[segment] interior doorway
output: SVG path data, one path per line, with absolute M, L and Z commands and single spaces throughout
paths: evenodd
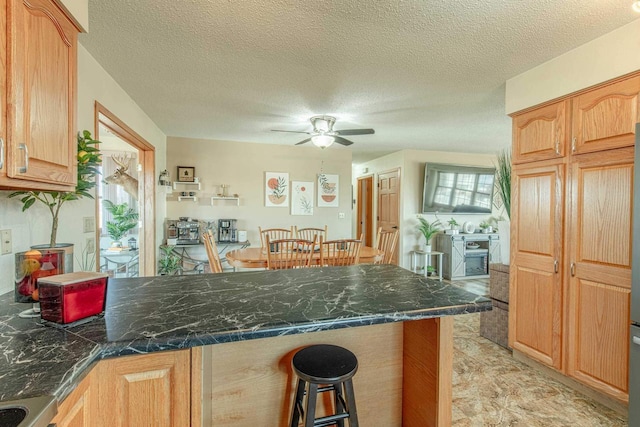
M 378 216 L 377 220 L 378 228 L 382 227 L 383 231 L 398 229 L 400 237 L 400 222 L 399 218 L 400 214 L 400 167 L 392 170 L 386 171 L 378 174 L 378 180 L 377 184 L 378 190 Z M 398 256 L 401 237 L 392 259 L 392 264 L 398 264 Z
M 155 148 L 97 101 L 95 107 L 95 138 L 102 142 L 100 149 L 103 156 L 102 174 L 98 178 L 99 182 L 96 200 L 96 243 L 96 266 L 119 277 L 148 276 L 155 275 L 156 268 L 155 231 Z M 126 248 L 120 255 L 117 249 L 118 245 L 112 242 L 114 220 L 113 212 L 107 210 L 104 200 L 109 200 L 119 208 L 133 210 L 137 215 L 138 223 L 124 234 L 120 241 L 120 246 Z M 106 179 L 112 182 L 107 185 L 103 184 Z
M 364 245 L 369 246 L 373 246 L 374 239 L 373 232 L 373 175 L 362 177 L 357 179 L 357 237 L 363 235 Z

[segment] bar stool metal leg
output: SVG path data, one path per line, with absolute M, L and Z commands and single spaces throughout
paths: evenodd
M 302 407 L 303 398 L 305 393 L 305 383 L 302 379 L 298 379 L 297 389 L 291 420 L 290 427 L 298 427 L 299 420 L 302 412 L 304 415 L 304 411 Z
M 318 388 L 318 384 L 310 383 L 309 382 L 308 387 L 307 398 L 305 410 L 305 427 L 310 426 L 314 426 L 315 420 L 315 411 L 317 399 Z
M 359 427 L 357 412 L 355 401 L 355 396 L 353 384 L 351 378 L 344 383 L 347 405 L 348 411 L 350 415 L 349 420 L 349 427 Z

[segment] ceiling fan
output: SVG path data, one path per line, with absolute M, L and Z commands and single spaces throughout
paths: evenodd
M 342 137 L 344 135 L 356 135 L 375 134 L 374 129 L 357 129 L 335 130 L 333 128 L 336 118 L 331 116 L 319 115 L 310 118 L 313 128 L 311 132 L 304 131 L 271 130 L 277 132 L 302 133 L 307 134 L 312 136 L 295 144 L 296 145 L 304 144 L 310 141 L 318 147 L 323 148 L 329 147 L 335 142 L 345 146 L 353 145 L 353 142 Z

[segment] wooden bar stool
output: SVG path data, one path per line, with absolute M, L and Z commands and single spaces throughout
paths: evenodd
M 352 378 L 356 373 L 358 366 L 357 358 L 352 352 L 339 346 L 322 344 L 310 346 L 298 351 L 293 357 L 292 364 L 294 370 L 298 377 L 298 382 L 291 420 L 290 427 L 298 427 L 300 418 L 304 418 L 304 427 L 323 427 L 335 425 L 339 427 L 344 427 L 344 420 L 349 419 L 349 427 L 359 427 Z M 335 414 L 315 419 L 316 405 L 318 394 L 327 391 L 334 391 Z M 305 394 L 307 397 L 305 406 L 303 402 Z

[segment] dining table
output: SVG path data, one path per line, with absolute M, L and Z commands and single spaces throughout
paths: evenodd
M 230 251 L 226 253 L 226 259 L 231 266 L 235 268 L 267 268 L 268 263 L 266 249 L 259 247 L 249 247 Z M 360 251 L 359 264 L 372 264 L 382 260 L 384 252 L 376 248 L 367 246 L 362 246 Z M 316 251 L 312 256 L 312 263 L 319 264 L 320 260 L 320 252 Z

